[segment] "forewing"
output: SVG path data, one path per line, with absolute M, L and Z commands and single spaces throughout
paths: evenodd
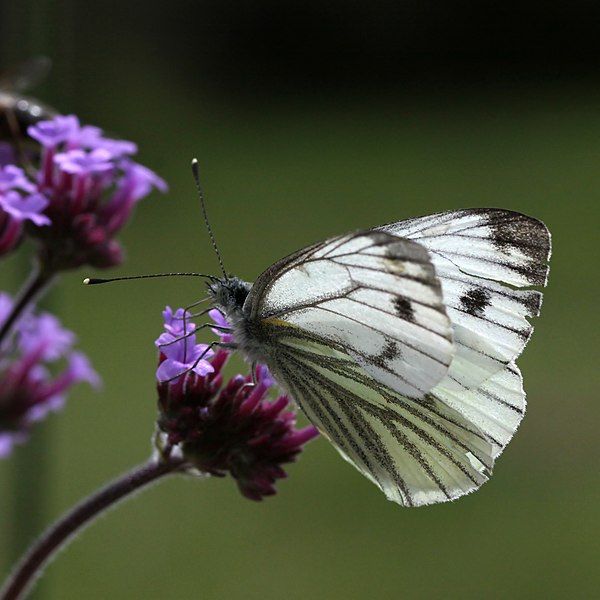
M 458 211 L 443 213 L 382 226 L 380 230 L 413 239 L 428 249 L 442 287 L 443 298 L 453 329 L 456 355 L 449 372 L 451 382 L 446 384 L 457 392 L 466 389 L 475 389 L 494 374 L 503 370 L 520 355 L 533 330 L 527 318 L 538 316 L 543 294 L 534 290 L 519 290 L 513 288 L 546 284 L 550 251 L 550 233 L 541 221 L 512 211 L 497 209 L 467 209 Z
M 384 232 L 366 231 L 338 237 L 313 246 L 284 259 L 262 274 L 254 285 L 243 309 L 252 321 L 267 323 L 281 323 L 299 329 L 309 338 L 340 347 L 374 378 L 397 392 L 412 398 L 424 397 L 446 374 L 453 356 L 453 347 L 451 327 L 442 299 L 442 292 L 427 250 L 415 242 Z
M 272 372 L 281 385 L 294 397 L 307 416 L 336 447 L 345 459 L 383 490 L 388 499 L 408 507 L 452 500 L 476 489 L 488 479 L 496 457 L 511 437 L 523 414 L 524 400 L 520 379 L 511 373 L 493 377 L 484 389 L 468 392 L 462 396 L 437 387 L 423 399 L 406 398 L 373 378 L 348 355 L 339 349 L 306 339 L 298 329 L 279 325 L 272 331 L 273 351 L 268 363 Z

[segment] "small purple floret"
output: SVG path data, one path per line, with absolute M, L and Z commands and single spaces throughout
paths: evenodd
M 43 313 L 34 319 L 25 319 L 21 324 L 17 343 L 23 354 L 39 353 L 41 360 L 53 361 L 58 359 L 66 354 L 75 342 L 76 338 L 73 332 L 62 327 L 58 318 L 49 313 Z
M 77 135 L 80 127 L 78 118 L 74 115 L 64 116 L 60 115 L 51 120 L 41 121 L 28 128 L 28 134 L 46 148 L 53 148 L 60 144 L 69 140 Z
M 61 170 L 67 173 L 75 175 L 88 175 L 110 171 L 114 168 L 112 161 L 114 157 L 109 151 L 103 148 L 99 148 L 89 152 L 77 149 L 55 155 L 54 161 Z
M 114 157 L 120 157 L 129 155 L 133 155 L 137 153 L 137 145 L 132 142 L 124 140 L 119 140 L 105 137 L 101 128 L 87 125 L 81 127 L 78 133 L 69 139 L 69 146 L 73 148 L 101 149 L 105 149 Z
M 185 333 L 183 327 L 183 309 L 178 309 L 174 314 L 169 306 L 163 312 L 165 332 L 160 335 L 155 342 L 161 353 L 161 361 L 156 373 L 158 381 L 162 382 L 171 380 L 192 371 L 201 376 L 205 376 L 214 370 L 209 360 L 215 353 L 205 344 L 196 344 L 195 324 L 187 320 L 185 326 Z
M 29 193 L 35 192 L 35 186 L 27 179 L 24 170 L 12 164 L 8 164 L 0 168 L 0 194 L 1 194 L 10 190 L 20 190 Z
M 21 196 L 17 191 L 7 191 L 4 195 L 0 195 L 0 208 L 14 219 L 20 222 L 28 220 L 39 226 L 50 225 L 50 220 L 43 212 L 48 205 L 48 201 L 45 196 L 36 193 L 28 196 Z
M 228 329 L 232 328 L 230 324 L 219 309 L 213 309 L 208 312 L 209 317 L 214 321 L 215 325 L 219 326 L 221 328 Z M 230 343 L 234 341 L 233 335 L 222 329 L 213 328 L 212 331 L 220 337 L 221 342 L 226 343 Z

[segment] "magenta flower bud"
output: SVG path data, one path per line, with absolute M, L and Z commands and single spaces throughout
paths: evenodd
M 158 371 L 159 449 L 162 454 L 176 452 L 188 462 L 190 471 L 219 476 L 232 475 L 244 497 L 257 501 L 276 493 L 275 482 L 286 475 L 282 465 L 294 461 L 306 443 L 318 435 L 318 431 L 312 426 L 296 430 L 296 414 L 288 409 L 290 402 L 287 396 L 281 395 L 273 400 L 268 397 L 275 384 L 265 365 L 259 365 L 255 372 L 256 384 L 252 386 L 252 376 L 236 375 L 224 384 L 222 372 L 230 353 L 220 348 L 207 359 L 200 359 L 207 364 L 199 372 L 195 364 L 200 356 L 197 349 L 206 345 L 195 345 L 194 326 L 187 322 L 184 332 L 182 308 L 174 312 L 168 306 L 164 313 L 165 331 L 156 342 L 160 351 Z M 215 315 L 216 325 L 226 326 L 226 321 L 220 316 Z M 170 346 L 179 346 L 177 350 L 169 350 L 162 344 L 174 341 Z M 184 344 L 188 344 L 185 360 L 181 360 Z M 164 365 L 175 360 L 174 355 L 179 361 L 166 369 Z M 168 381 L 164 381 L 166 373 L 170 376 Z

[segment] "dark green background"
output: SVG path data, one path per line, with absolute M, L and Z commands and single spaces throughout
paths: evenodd
M 189 31 L 178 38 L 183 21 L 197 21 L 200 33 L 209 29 L 200 4 L 185 3 L 163 14 L 157 2 L 144 20 L 145 3 L 101 3 L 87 16 L 66 2 L 54 13 L 49 3 L 30 3 L 23 13 L 4 5 L 4 59 L 42 51 L 55 56 L 55 74 L 44 92 L 64 111 L 76 110 L 84 119 L 139 143 L 141 160 L 170 182 L 170 194 L 146 199 L 122 237 L 129 258 L 116 274 L 177 270 L 216 271 L 188 167 L 192 155 L 199 158 L 213 226 L 229 270 L 250 281 L 275 260 L 304 245 L 333 234 L 436 211 L 474 206 L 503 206 L 542 218 L 553 233 L 554 249 L 550 279 L 536 333 L 520 362 L 529 399 L 528 415 L 488 484 L 476 493 L 448 505 L 406 510 L 390 503 L 321 439 L 310 445 L 275 497 L 257 505 L 240 497 L 232 481 L 171 479 L 117 508 L 88 530 L 50 566 L 38 597 L 64 599 L 95 598 L 269 599 L 456 598 L 588 598 L 598 594 L 599 529 L 597 331 L 598 274 L 597 259 L 600 176 L 600 87 L 594 77 L 581 75 L 569 60 L 540 71 L 517 56 L 518 76 L 511 78 L 493 56 L 467 63 L 454 86 L 434 30 L 429 32 L 435 66 L 447 79 L 438 85 L 415 63 L 412 80 L 403 87 L 401 74 L 382 67 L 380 82 L 354 53 L 342 55 L 357 65 L 354 79 L 347 71 L 335 86 L 335 62 L 326 52 L 309 57 L 313 64 L 325 64 L 313 79 L 298 54 L 263 43 L 255 79 L 246 71 L 252 60 L 223 46 L 230 40 L 214 34 L 207 49 Z M 88 288 L 80 284 L 86 271 L 65 274 L 50 301 L 105 379 L 101 394 L 80 386 L 71 396 L 66 410 L 35 429 L 31 446 L 0 465 L 0 569 L 6 573 L 14 527 L 14 475 L 20 456 L 34 453 L 28 468 L 33 493 L 42 495 L 41 523 L 48 523 L 84 495 L 148 456 L 155 412 L 155 338 L 160 332 L 162 307 L 190 304 L 203 292 L 195 280 L 177 279 Z M 0 288 L 14 291 L 26 263 L 21 256 L 1 264 Z M 211 16 L 225 32 L 228 21 L 212 8 Z M 446 16 L 448 27 L 461 25 L 461 14 Z M 409 50 L 395 49 L 411 65 Z M 286 75 L 286 56 L 295 66 Z

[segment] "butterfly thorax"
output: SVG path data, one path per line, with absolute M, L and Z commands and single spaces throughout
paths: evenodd
M 264 362 L 266 358 L 261 350 L 265 347 L 260 343 L 260 336 L 256 325 L 244 309 L 244 304 L 253 285 L 236 277 L 222 279 L 210 284 L 208 289 L 215 306 L 222 311 L 233 329 L 234 340 L 241 352 L 251 361 Z

